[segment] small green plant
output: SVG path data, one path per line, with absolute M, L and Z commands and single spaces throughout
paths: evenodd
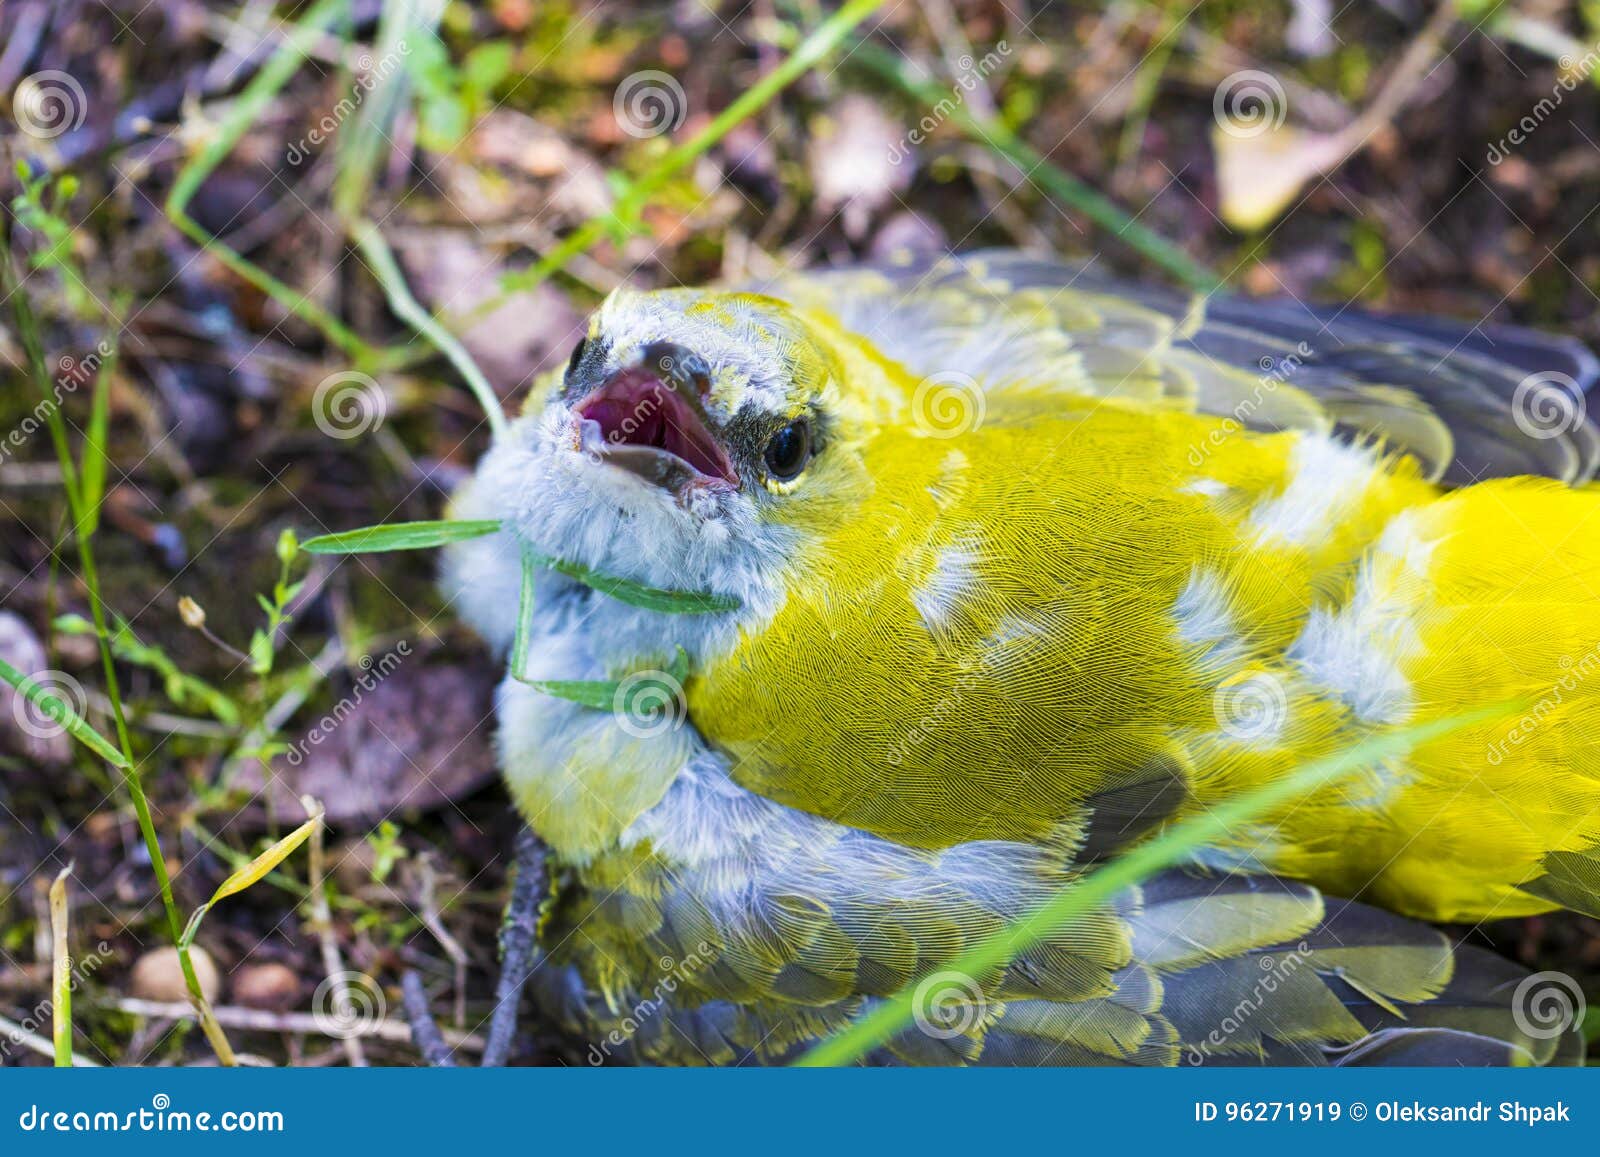
M 444 153 L 458 145 L 487 106 L 494 91 L 511 74 L 514 52 L 511 44 L 500 39 L 481 44 L 468 51 L 459 67 L 452 64 L 444 44 L 428 35 L 409 47 L 407 65 L 417 95 L 418 137 L 424 147 Z
M 374 854 L 370 875 L 375 883 L 382 884 L 386 881 L 400 861 L 408 856 L 409 852 L 400 842 L 401 830 L 390 820 L 383 820 L 375 830 L 367 835 L 366 840 Z
M 249 647 L 249 655 L 252 672 L 261 677 L 272 672 L 281 628 L 288 622 L 287 609 L 303 588 L 304 580 L 291 582 L 290 573 L 300 548 L 293 529 L 285 528 L 278 537 L 275 553 L 280 565 L 279 575 L 269 598 L 259 593 L 256 598 L 266 615 L 266 624 L 254 631 Z
M 29 267 L 36 270 L 51 270 L 58 273 L 71 310 L 80 316 L 91 316 L 99 311 L 94 296 L 84 284 L 73 260 L 74 231 L 67 214 L 67 207 L 80 190 L 77 178 L 69 174 L 52 179 L 48 174 L 33 175 L 26 164 L 19 162 L 15 172 L 21 189 L 12 199 L 12 210 L 21 225 L 43 241 L 28 258 Z
M 151 671 L 161 678 L 166 696 L 176 706 L 183 710 L 204 709 L 220 722 L 232 728 L 240 723 L 241 713 L 238 705 L 225 693 L 203 680 L 182 670 L 161 648 L 142 641 L 125 620 L 117 616 L 111 642 L 113 653 L 119 660 Z M 56 630 L 67 635 L 92 637 L 95 633 L 94 624 L 78 615 L 69 614 L 56 617 L 53 624 Z

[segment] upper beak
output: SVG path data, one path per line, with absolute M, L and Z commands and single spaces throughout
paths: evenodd
M 738 475 L 716 436 L 702 399 L 709 386 L 709 372 L 702 359 L 692 352 L 667 342 L 646 347 L 638 363 L 624 369 L 572 404 L 579 421 L 580 448 L 677 494 L 690 486 L 737 487 Z

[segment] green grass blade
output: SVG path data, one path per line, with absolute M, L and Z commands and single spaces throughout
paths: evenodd
M 73 868 L 70 863 L 60 871 L 49 888 L 48 901 L 52 934 L 52 1030 L 55 1067 L 73 1067 L 72 1034 L 72 969 L 69 939 L 69 916 L 65 883 Z
M 345 0 L 321 0 L 290 28 L 271 58 L 240 93 L 202 147 L 178 172 L 165 204 L 166 216 L 188 237 L 246 281 L 316 328 L 342 350 L 372 362 L 378 352 L 308 295 L 293 288 L 248 260 L 209 232 L 187 213 L 187 206 L 199 188 L 271 104 L 277 94 L 296 73 L 331 23 L 345 11 Z
M 216 889 L 210 899 L 196 910 L 186 926 L 181 939 L 183 946 L 191 945 L 203 919 L 211 907 L 221 900 L 244 891 L 268 875 L 314 833 L 322 822 L 324 813 L 320 806 L 316 806 L 308 820 L 229 875 Z
M 615 680 L 583 681 L 573 680 L 538 680 L 517 676 L 518 681 L 544 694 L 574 702 L 591 709 L 608 711 L 612 709 L 622 682 Z
M 376 226 L 371 221 L 361 220 L 353 225 L 352 234 L 371 271 L 382 287 L 392 310 L 446 357 L 461 375 L 483 410 L 496 442 L 507 432 L 509 425 L 499 398 L 465 347 L 417 301 L 411 292 L 389 246 Z
M 529 678 L 513 667 L 513 678 L 545 694 L 568 700 L 592 709 L 623 712 L 626 708 L 621 698 L 630 691 L 635 695 L 652 685 L 664 688 L 670 698 L 680 699 L 689 667 L 687 652 L 679 646 L 662 679 L 651 678 L 643 680 L 538 680 Z
M 311 554 L 353 554 L 426 549 L 478 538 L 497 532 L 500 528 L 499 520 L 442 520 L 379 525 L 311 538 L 300 545 L 300 549 Z
M 0 677 L 51 719 L 60 725 L 74 738 L 117 768 L 126 770 L 132 765 L 118 748 L 94 729 L 65 702 L 29 675 L 24 674 L 0 658 Z
M 1193 289 L 1211 293 L 1223 287 L 1222 279 L 1156 232 L 1138 223 L 1132 216 L 1107 197 L 1058 168 L 997 119 L 979 119 L 966 104 L 951 101 L 949 86 L 912 74 L 907 61 L 864 40 L 855 45 L 848 57 L 850 63 L 894 84 L 916 100 L 931 107 L 949 110 L 950 119 L 971 137 L 990 148 L 1016 167 L 1023 179 L 1038 186 L 1044 193 L 1075 209 Z
M 115 748 L 80 720 L 62 719 L 70 734 L 97 751 L 111 750 L 107 760 L 120 769 L 133 806 L 188 990 L 206 1036 L 222 1065 L 230 1068 L 237 1062 L 228 1039 L 209 1008 L 188 950 L 181 942 L 182 926 L 160 842 L 133 750 L 114 662 L 92 536 L 83 532 L 85 517 L 78 474 L 59 407 L 49 407 L 45 417 L 57 455 L 77 542 L 82 584 L 87 591 L 118 743 Z M 10 303 L 29 369 L 42 399 L 53 398 L 51 374 L 45 362 L 32 311 L 10 257 L 10 234 L 6 218 L 0 215 L 0 297 Z M 21 679 L 20 674 L 8 666 L 4 669 Z
M 715 145 L 733 129 L 757 113 L 831 51 L 855 28 L 884 5 L 888 0 L 850 0 L 810 32 L 788 57 L 743 93 L 695 135 L 660 158 L 648 172 L 633 181 L 610 215 L 597 216 L 585 222 L 530 268 L 502 279 L 502 293 L 475 309 L 470 316 L 480 317 L 503 302 L 510 293 L 535 287 L 620 228 L 630 234 L 637 230 L 640 212 L 648 198 Z
M 988 975 L 1053 932 L 1103 905 L 1117 893 L 1182 860 L 1186 855 L 1226 834 L 1233 826 L 1251 821 L 1274 806 L 1382 760 L 1402 756 L 1414 748 L 1471 726 L 1513 713 L 1519 706 L 1501 704 L 1389 732 L 1362 742 L 1341 753 L 1311 763 L 1283 779 L 1227 801 L 1173 827 L 1160 837 L 1133 849 L 1087 875 L 1019 921 L 944 966 L 970 976 Z M 913 1019 L 913 989 L 907 989 L 877 1006 L 864 1017 L 812 1048 L 795 1063 L 808 1068 L 854 1063 L 904 1029 Z
M 512 675 L 520 681 L 529 682 L 525 677 L 528 643 L 531 634 L 535 605 L 535 583 L 538 564 L 525 549 L 521 556 L 521 581 L 519 591 L 518 617 L 511 658 L 510 668 Z
M 109 454 L 108 444 L 110 401 L 110 387 L 116 360 L 115 349 L 100 363 L 94 383 L 89 423 L 86 431 L 80 470 L 80 486 L 84 525 L 78 533 L 93 534 L 98 528 Z
M 527 555 L 536 565 L 554 570 L 621 602 L 658 612 L 681 614 L 702 614 L 736 610 L 743 604 L 736 597 L 705 592 L 678 591 L 651 587 L 627 579 L 602 574 L 583 565 L 528 551 Z

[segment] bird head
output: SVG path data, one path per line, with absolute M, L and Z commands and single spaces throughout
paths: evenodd
M 681 290 L 649 293 L 614 292 L 592 319 L 588 335 L 573 351 L 556 400 L 571 419 L 575 448 L 606 470 L 622 471 L 647 484 L 649 497 L 715 517 L 719 508 L 734 507 L 755 518 L 776 508 L 771 499 L 797 494 L 837 430 L 842 374 L 837 356 L 782 302 L 759 295 Z
M 692 290 L 641 292 L 618 290 L 599 307 L 563 371 L 538 383 L 526 413 L 481 468 L 474 488 L 492 487 L 495 513 L 513 533 L 536 551 L 653 586 L 730 594 L 757 609 L 779 601 L 785 567 L 802 561 L 807 541 L 835 526 L 872 491 L 860 450 L 897 406 L 890 368 L 869 354 L 867 344 L 824 318 L 758 294 Z

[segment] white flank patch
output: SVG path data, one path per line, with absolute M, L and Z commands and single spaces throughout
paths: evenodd
M 1191 493 L 1213 498 L 1221 497 L 1230 491 L 1231 487 L 1217 479 L 1207 478 L 1200 478 L 1179 489 L 1181 493 Z
M 1039 663 L 1046 656 L 1056 633 L 1066 629 L 1069 620 L 1066 611 L 1057 611 L 1039 619 L 1025 619 L 1011 614 L 1001 618 L 989 635 L 981 641 L 979 655 L 984 668 L 994 674 Z
M 1172 612 L 1177 624 L 1179 638 L 1189 644 L 1215 644 L 1228 637 L 1233 631 L 1232 617 L 1223 585 L 1215 573 L 1196 568 L 1176 600 Z
M 1287 656 L 1301 667 L 1306 678 L 1323 692 L 1343 702 L 1364 722 L 1388 724 L 1402 723 L 1412 712 L 1414 693 L 1402 665 L 1422 651 L 1414 619 L 1426 603 L 1428 564 L 1435 543 L 1422 538 L 1411 514 L 1402 514 L 1391 521 L 1361 572 L 1351 599 L 1341 608 L 1314 608 L 1300 637 L 1291 645 Z
M 1426 534 L 1418 524 L 1419 518 L 1415 512 L 1408 511 L 1396 516 L 1386 525 L 1374 551 L 1375 558 L 1390 560 L 1401 569 L 1405 578 L 1424 580 L 1431 571 L 1433 555 L 1440 543 L 1440 538 Z
M 1310 683 L 1347 705 L 1362 721 L 1387 724 L 1401 722 L 1411 710 L 1412 690 L 1397 661 L 1403 634 L 1410 626 L 1397 620 L 1359 594 L 1344 610 L 1314 608 L 1303 631 L 1288 651 L 1288 657 L 1300 665 Z
M 954 544 L 941 551 L 933 571 L 923 585 L 913 590 L 910 597 L 925 625 L 934 633 L 939 633 L 950 625 L 959 603 L 974 590 L 980 581 L 975 569 L 979 556 L 973 542 L 967 541 Z
M 1281 494 L 1256 506 L 1249 521 L 1261 541 L 1302 544 L 1314 541 L 1361 501 L 1378 471 L 1372 450 L 1351 446 L 1324 435 L 1304 434 L 1294 446 L 1290 460 L 1291 478 Z

